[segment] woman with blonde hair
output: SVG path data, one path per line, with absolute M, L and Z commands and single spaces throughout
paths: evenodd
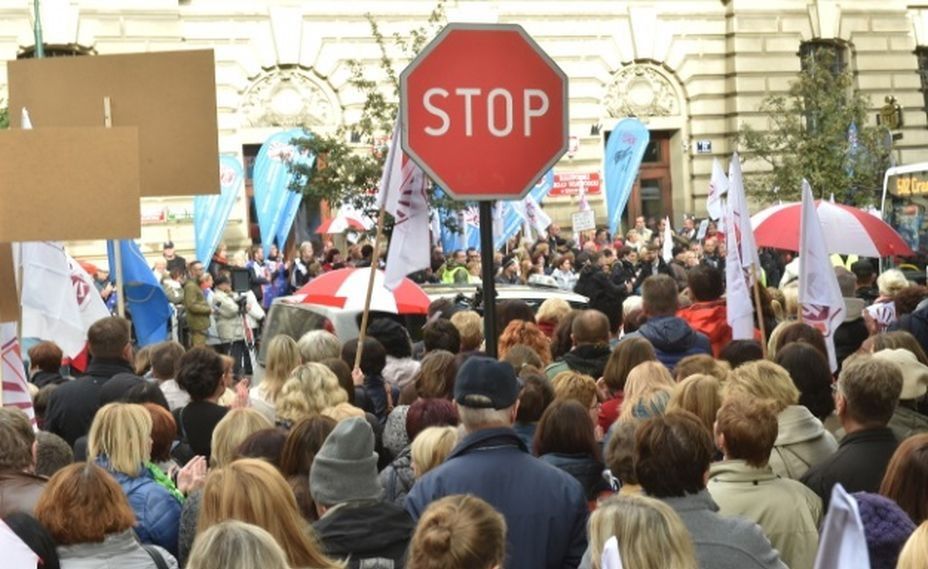
M 336 375 L 326 366 L 320 363 L 311 362 L 301 365 L 295 369 L 280 391 L 277 402 L 277 418 L 278 422 L 288 427 L 306 417 L 320 414 L 325 410 L 348 402 L 348 395 L 341 386 Z
M 217 425 L 213 432 L 211 444 L 212 452 L 210 460 L 211 466 L 215 468 L 221 467 L 226 465 L 236 458 L 236 452 L 241 443 L 252 434 L 260 430 L 273 428 L 273 424 L 260 412 L 251 408 L 243 408 L 239 409 L 232 409 Z
M 259 459 L 241 459 L 210 473 L 203 491 L 201 507 L 197 525 L 197 536 L 201 535 L 215 525 L 228 520 L 235 520 L 256 525 L 268 531 L 284 551 L 291 566 L 295 568 L 333 568 L 341 566 L 327 558 L 321 551 L 311 528 L 300 515 L 293 493 L 281 474 L 273 466 Z
M 261 383 L 250 389 L 250 405 L 266 415 L 272 422 L 276 420 L 276 405 L 278 397 L 283 386 L 295 368 L 301 364 L 301 356 L 296 341 L 284 334 L 279 334 L 272 338 L 268 344 L 265 371 Z
M 569 303 L 561 298 L 549 298 L 542 303 L 535 315 L 538 326 L 541 330 L 549 339 L 553 337 L 555 327 L 571 310 Z
M 821 421 L 804 406 L 798 404 L 800 395 L 788 372 L 781 366 L 769 361 L 761 360 L 744 364 L 730 373 L 724 387 L 723 396 L 727 397 L 731 394 L 741 394 L 753 398 L 768 399 L 773 401 L 777 409 L 778 435 L 770 457 L 769 465 L 778 476 L 797 480 L 813 465 L 834 453 L 838 446 L 833 435 L 825 429 Z
M 536 351 L 545 366 L 551 363 L 552 359 L 549 339 L 535 323 L 522 320 L 512 320 L 503 331 L 499 338 L 498 347 L 498 355 L 500 359 L 505 358 L 507 351 L 514 345 L 523 344 L 528 346 Z
M 626 569 L 695 569 L 699 568 L 693 543 L 689 532 L 677 513 L 662 501 L 644 496 L 628 495 L 616 495 L 602 502 L 590 518 L 589 533 L 593 569 L 600 569 L 611 566 L 603 563 L 604 558 L 621 558 L 621 565 Z M 611 538 L 615 538 L 616 548 L 607 548 Z
M 137 519 L 135 530 L 141 542 L 159 545 L 173 554 L 177 554 L 177 541 L 181 503 L 169 490 L 159 484 L 150 470 L 145 466 L 150 460 L 152 417 L 142 405 L 119 403 L 111 403 L 101 408 L 95 416 L 88 435 L 88 458 L 107 471 L 122 488 Z M 201 475 L 205 468 L 205 461 L 198 456 L 194 461 L 196 465 L 190 464 L 178 475 L 178 488 L 185 493 L 193 488 L 188 474 L 197 468 Z
M 419 520 L 411 541 L 406 569 L 498 569 L 502 567 L 506 556 L 506 525 L 503 516 L 485 501 L 473 495 L 452 495 L 436 501 L 429 505 Z
M 597 420 L 599 426 L 605 431 L 618 419 L 623 399 L 627 379 L 631 370 L 642 363 L 650 361 L 657 361 L 657 356 L 652 344 L 646 339 L 639 337 L 631 337 L 620 342 L 611 354 L 604 369 L 602 381 L 609 397 L 602 405 Z
M 425 429 L 416 436 L 411 445 L 411 464 L 416 478 L 420 478 L 429 471 L 441 465 L 454 448 L 458 441 L 458 428 L 451 426 L 433 426 Z
M 667 408 L 667 412 L 675 410 L 683 410 L 688 411 L 696 415 L 709 431 L 713 433 L 713 427 L 717 413 L 722 404 L 722 388 L 720 380 L 713 375 L 701 374 L 693 374 L 674 386 Z
M 257 526 L 233 520 L 212 526 L 196 539 L 186 569 L 290 569 L 286 555 L 270 533 Z
M 35 507 L 35 516 L 55 542 L 61 569 L 104 569 L 115 566 L 125 569 L 158 569 L 153 555 L 158 555 L 167 567 L 177 568 L 175 558 L 161 547 L 146 551 L 132 532 L 136 519 L 132 509 L 119 484 L 101 468 L 92 463 L 75 463 L 57 472 L 47 484 Z
M 654 361 L 649 361 L 638 365 L 629 372 L 625 388 L 624 399 L 621 408 L 620 420 L 642 420 L 658 415 L 663 415 L 675 384 L 667 368 L 661 363 Z
M 896 569 L 923 569 L 928 566 L 928 521 L 920 524 L 908 539 L 899 555 L 897 563 Z

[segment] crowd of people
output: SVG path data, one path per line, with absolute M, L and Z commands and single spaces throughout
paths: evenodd
M 819 330 L 801 322 L 795 272 L 781 255 L 768 254 L 754 340 L 734 340 L 726 318 L 723 240 L 711 230 L 699 239 L 691 223 L 681 233 L 671 264 L 661 259 L 660 228 L 648 229 L 643 221 L 618 244 L 601 231 L 575 251 L 570 240 L 559 241 L 558 230 L 499 259 L 499 278 L 549 276 L 562 285 L 578 266 L 572 289 L 590 298 L 582 310 L 554 297 L 535 310 L 519 299 L 495 303 L 498 338 L 485 338 L 481 314 L 441 299 L 430 304 L 427 324 L 412 336 L 401 318 L 375 317 L 363 339 L 340 339 L 324 329 L 266 338 L 267 363 L 252 383 L 231 343 L 211 347 L 208 330 L 219 311 L 229 276 L 211 263 L 213 292 L 202 263 L 187 263 L 166 248 L 166 280 L 176 281 L 190 328 L 188 347 L 171 340 L 135 351 L 128 320 L 109 316 L 88 329 L 90 364 L 77 378 L 61 374 L 62 352 L 51 338 L 29 348 L 27 360 L 38 431 L 20 409 L 0 408 L 0 517 L 39 557 L 42 569 L 146 568 L 295 568 L 526 569 L 574 567 L 643 569 L 812 568 L 822 545 L 823 524 L 838 485 L 857 503 L 871 568 L 923 569 L 928 558 L 928 290 L 894 268 L 879 274 L 871 260 L 836 259 L 835 271 L 848 309 L 833 338 L 838 370 L 830 365 L 828 343 Z M 343 262 L 330 248 L 320 264 L 311 246 L 301 248 L 299 261 L 276 264 L 271 275 L 258 247 L 237 261 L 256 276 L 237 317 Z M 453 282 L 479 273 L 469 252 L 452 253 L 424 277 Z M 499 357 L 486 356 L 491 342 Z

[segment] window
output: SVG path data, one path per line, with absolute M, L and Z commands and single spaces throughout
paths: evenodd
M 816 39 L 800 43 L 799 55 L 801 59 L 802 70 L 806 70 L 810 62 L 823 60 L 826 61 L 831 61 L 831 68 L 832 74 L 837 75 L 843 72 L 847 69 L 847 49 L 841 42 L 834 40 Z
M 918 46 L 915 51 L 918 65 L 918 72 L 920 79 L 921 90 L 923 97 L 925 111 L 928 113 L 928 46 Z

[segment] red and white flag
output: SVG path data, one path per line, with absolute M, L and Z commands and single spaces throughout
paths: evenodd
M 524 199 L 524 209 L 527 221 L 536 232 L 540 235 L 544 235 L 547 229 L 552 223 L 551 219 L 533 196 L 529 194 Z
M 811 189 L 805 178 L 802 184 L 802 195 L 799 262 L 800 266 L 799 285 L 799 303 L 803 322 L 821 331 L 825 339 L 832 372 L 837 370 L 837 363 L 834 345 L 834 333 L 843 320 L 845 304 L 830 258 Z
M 385 165 L 377 197 L 377 204 L 393 216 L 395 223 L 387 258 L 384 279 L 384 286 L 391 291 L 400 285 L 404 277 L 410 273 L 428 268 L 430 264 L 430 212 L 426 192 L 427 178 L 422 170 L 403 153 L 400 141 L 401 128 L 399 122 L 394 130 Z
M 713 162 L 712 172 L 709 184 L 709 192 L 707 200 L 707 209 L 711 219 L 716 220 L 722 217 L 724 213 L 722 202 L 722 197 L 728 192 L 729 183 L 727 178 L 717 157 Z
M 1 399 L 3 407 L 13 407 L 21 409 L 29 418 L 34 426 L 36 422 L 32 399 L 28 390 L 26 375 L 21 354 L 21 350 L 15 322 L 0 323 L 0 358 L 3 362 L 0 366 L 0 378 L 2 378 L 2 395 Z
M 111 315 L 97 289 L 93 277 L 73 258 L 69 254 L 65 253 L 69 265 L 71 282 L 75 298 L 81 317 L 82 324 L 85 330 L 99 320 Z
M 732 223 L 737 241 L 725 241 L 728 248 L 738 244 L 741 265 L 748 277 L 749 285 L 753 286 L 755 274 L 759 276 L 761 272 L 760 262 L 744 190 L 743 178 L 739 156 L 736 152 L 732 157 L 729 172 L 728 202 L 731 213 L 731 219 L 726 221 Z
M 724 211 L 726 233 L 727 253 L 725 266 L 727 322 L 731 328 L 733 340 L 749 340 L 754 339 L 754 312 L 747 279 L 742 267 L 739 248 L 737 245 L 736 226 L 732 219 L 733 215 L 731 201 Z
M 673 259 L 673 232 L 669 216 L 664 218 L 664 229 L 662 235 L 662 258 L 666 263 L 670 263 Z

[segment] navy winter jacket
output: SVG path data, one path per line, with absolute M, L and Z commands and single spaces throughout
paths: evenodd
M 454 494 L 473 494 L 485 500 L 504 516 L 507 526 L 507 561 L 502 565 L 508 569 L 564 569 L 578 567 L 587 545 L 586 528 L 588 508 L 584 490 L 574 477 L 530 455 L 519 436 L 510 428 L 494 428 L 474 432 L 464 438 L 441 466 L 431 471 L 416 482 L 406 499 L 406 509 L 414 520 L 418 519 L 432 501 Z
M 650 317 L 637 331 L 625 337 L 642 337 L 648 340 L 654 347 L 658 360 L 673 373 L 675 367 L 680 360 L 691 355 L 703 354 L 712 355 L 711 345 L 708 337 L 696 331 L 684 320 L 675 316 Z

